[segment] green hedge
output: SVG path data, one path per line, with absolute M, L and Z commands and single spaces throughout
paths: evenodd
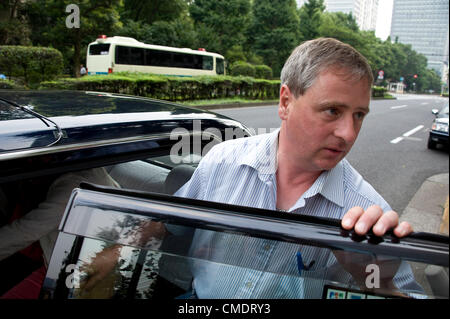
M 372 86 L 372 97 L 384 97 L 385 93 L 387 93 L 387 89 L 383 87 Z
M 23 87 L 19 85 L 18 85 L 14 82 L 9 80 L 1 79 L 0 80 L 0 89 L 23 89 Z
M 46 81 L 41 83 L 40 89 L 60 89 L 94 91 L 117 93 L 148 97 L 158 99 L 174 101 L 185 101 L 194 100 L 217 99 L 239 97 L 247 99 L 257 99 L 261 100 L 268 99 L 279 99 L 280 80 L 276 80 L 256 79 L 251 77 L 237 76 L 209 76 L 185 77 L 165 76 L 123 72 L 109 75 L 104 75 L 86 76 L 78 79 L 70 78 L 64 78 L 52 81 Z M 372 97 L 384 97 L 387 90 L 382 87 L 372 87 Z
M 255 77 L 261 79 L 271 79 L 273 78 L 273 74 L 272 70 L 269 66 L 265 65 L 255 65 Z
M 26 85 L 33 84 L 37 84 L 43 81 L 54 79 L 61 75 L 63 68 L 63 55 L 57 50 L 52 48 L 19 46 L 0 46 L 0 69 L 7 77 L 12 78 L 19 79 Z
M 230 67 L 230 74 L 233 76 L 244 76 L 255 77 L 256 73 L 255 67 L 251 64 L 247 62 L 243 61 L 235 61 Z
M 96 91 L 128 94 L 166 100 L 177 101 L 208 99 L 238 97 L 236 96 L 252 99 L 274 99 L 278 98 L 280 84 L 280 80 L 275 80 L 255 79 L 250 77 L 216 76 L 180 77 L 170 77 L 153 75 L 122 73 L 107 75 L 86 76 L 78 79 L 62 79 L 55 81 L 46 81 L 41 83 L 40 89 L 63 89 Z

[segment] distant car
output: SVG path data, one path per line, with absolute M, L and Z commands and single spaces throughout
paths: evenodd
M 437 109 L 433 109 L 432 112 L 436 117 L 436 118 L 433 122 L 429 135 L 428 142 L 428 149 L 435 149 L 438 143 L 448 147 L 449 143 L 449 104 L 447 103 L 440 111 Z
M 357 235 L 352 231 L 344 231 L 337 220 L 175 197 L 174 192 L 187 181 L 212 142 L 218 143 L 225 139 L 250 136 L 250 130 L 235 120 L 213 113 L 166 102 L 138 97 L 96 92 L 44 91 L 0 91 L 0 190 L 10 202 L 4 211 L 11 214 L 16 204 L 36 205 L 44 199 L 51 180 L 60 174 L 102 166 L 121 185 L 120 189 L 83 183 L 74 189 L 59 226 L 58 237 L 48 265 L 41 293 L 41 299 L 83 299 L 87 298 L 140 299 L 178 298 L 192 289 L 191 265 L 196 265 L 200 271 L 211 264 L 218 265 L 224 271 L 246 270 L 256 280 L 261 277 L 272 278 L 279 288 L 268 298 L 284 298 L 285 280 L 296 280 L 305 290 L 304 298 L 378 298 L 396 298 L 400 295 L 416 298 L 448 298 L 448 291 L 435 289 L 433 282 L 443 283 L 434 276 L 429 281 L 425 270 L 430 266 L 448 268 L 449 236 L 416 232 L 400 240 L 391 231 L 382 237 Z M 294 252 L 288 255 L 289 268 L 272 268 L 248 256 L 256 251 L 252 246 L 242 245 L 242 238 L 266 241 L 261 247 L 263 253 L 271 254 L 272 247 L 283 246 Z M 377 278 L 394 265 L 394 273 L 401 261 L 402 272 L 413 273 L 416 280 L 401 288 L 377 286 Z M 229 236 L 235 243 L 221 256 L 222 248 L 213 241 L 191 252 L 194 232 L 207 231 L 215 237 Z M 21 271 L 24 265 L 13 259 L 12 271 L 0 272 L 0 288 L 27 275 Z M 173 231 L 163 239 L 148 238 L 145 227 L 152 221 L 162 222 Z M 338 254 L 348 262 L 347 266 L 369 277 L 369 284 L 356 280 L 331 258 Z M 108 260 L 98 257 L 118 246 L 122 247 L 112 268 L 97 267 L 97 262 Z M 86 284 L 99 269 L 108 269 L 103 278 L 91 285 Z M 211 280 L 223 280 L 220 274 L 212 274 Z M 248 281 L 243 289 L 252 289 L 252 283 Z M 304 253 L 313 247 L 315 254 Z M 186 138 L 188 145 L 179 144 Z M 229 252 L 236 258 L 227 258 Z M 274 255 L 275 264 L 280 256 Z M 314 286 L 313 294 L 307 289 Z

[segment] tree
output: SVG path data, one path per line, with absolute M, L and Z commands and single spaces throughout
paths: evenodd
M 324 0 L 309 0 L 303 4 L 303 5 L 298 11 L 300 21 L 299 25 L 301 37 L 301 41 L 311 40 L 317 38 L 319 35 L 319 29 L 321 22 L 321 16 L 325 9 Z
M 172 21 L 159 21 L 155 22 L 151 25 L 141 21 L 125 20 L 124 23 L 124 27 L 119 30 L 116 34 L 122 36 L 132 37 L 139 41 L 150 44 L 163 45 L 167 46 L 180 47 L 195 48 L 197 44 L 196 36 L 197 34 L 190 18 L 186 15 Z
M 33 30 L 32 41 L 34 45 L 49 46 L 53 46 L 62 52 L 66 59 L 65 63 L 72 65 L 74 74 L 78 77 L 79 73 L 82 54 L 86 54 L 84 50 L 90 42 L 96 39 L 99 34 L 112 33 L 121 26 L 117 9 L 122 0 L 98 0 L 94 1 L 84 0 L 79 0 L 77 4 L 80 13 L 79 17 L 80 21 L 79 27 L 68 28 L 66 20 L 70 14 L 66 12 L 67 5 L 73 4 L 74 0 L 42 0 L 38 2 L 33 1 L 27 2 L 26 9 Z
M 284 63 L 292 51 L 299 43 L 299 29 L 298 31 L 299 20 L 296 9 L 296 4 L 294 0 L 254 0 L 253 5 L 251 25 L 247 34 L 249 46 L 255 53 L 264 59 L 264 63 L 272 68 L 274 76 L 279 76 Z
M 370 46 L 370 41 L 371 33 L 363 33 L 359 30 L 355 20 L 354 19 L 351 14 L 347 14 L 340 12 L 327 12 L 322 15 L 322 22 L 319 28 L 319 35 L 322 37 L 329 37 L 334 38 L 350 45 L 357 50 L 369 60 L 369 62 L 373 61 L 373 52 Z
M 441 90 L 441 79 L 439 75 L 437 74 L 435 70 L 431 69 L 426 69 L 424 74 L 420 77 L 424 79 L 420 82 L 421 86 L 419 89 L 424 92 L 432 91 L 435 92 L 440 92 Z
M 8 10 L 8 17 L 4 16 L 4 20 L 0 20 L 0 45 L 30 45 L 31 43 L 30 38 L 31 30 L 28 24 L 27 17 L 22 12 L 24 4 L 18 0 L 0 3 L 0 11 L 7 12 Z
M 206 48 L 208 51 L 212 51 L 224 54 L 231 48 L 236 45 L 242 45 L 245 41 L 245 32 L 248 27 L 250 19 L 250 0 L 195 0 L 189 7 L 189 12 L 194 22 L 194 25 L 197 31 L 198 41 L 198 46 Z
M 150 25 L 157 21 L 172 21 L 178 19 L 187 9 L 187 2 L 184 0 L 124 0 L 124 4 L 122 12 L 120 13 L 122 18 L 131 20 L 144 22 Z

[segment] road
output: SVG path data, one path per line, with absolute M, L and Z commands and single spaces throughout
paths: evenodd
M 449 151 L 444 149 L 434 150 L 427 149 L 427 142 L 429 129 L 434 118 L 431 109 L 436 108 L 441 108 L 448 99 L 433 96 L 401 95 L 395 100 L 372 100 L 370 106 L 370 113 L 366 118 L 359 136 L 351 152 L 347 155 L 347 159 L 378 192 L 386 199 L 393 209 L 401 214 L 424 181 L 432 175 L 449 172 Z M 278 128 L 281 122 L 277 113 L 277 105 L 272 106 L 249 107 L 213 110 L 216 112 L 237 119 L 259 133 L 269 132 L 271 128 Z

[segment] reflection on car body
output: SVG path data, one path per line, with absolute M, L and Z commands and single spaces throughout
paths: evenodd
M 190 292 L 193 274 L 209 265 L 214 265 L 225 271 L 254 271 L 270 275 L 273 280 L 293 280 L 303 287 L 303 298 L 411 298 L 447 298 L 429 285 L 424 274 L 425 266 L 432 265 L 448 269 L 448 237 L 419 233 L 400 239 L 390 233 L 383 237 L 359 236 L 341 229 L 339 221 L 175 197 L 170 196 L 189 179 L 209 143 L 224 141 L 227 129 L 232 129 L 236 138 L 251 135 L 250 130 L 237 121 L 212 113 L 151 99 L 93 92 L 34 92 L 4 91 L 1 97 L 23 106 L 28 105 L 34 111 L 57 123 L 64 135 L 53 145 L 56 128 L 33 116 L 0 101 L 1 117 L 0 135 L 3 143 L 0 150 L 0 186 L 13 202 L 19 202 L 22 197 L 10 195 L 19 185 L 28 185 L 28 191 L 41 184 L 33 195 L 35 203 L 44 200 L 49 183 L 59 174 L 102 166 L 120 184 L 121 189 L 82 184 L 73 191 L 59 226 L 59 233 L 48 267 L 40 298 L 128 298 L 150 299 L 183 297 Z M 249 243 L 260 240 L 288 247 L 292 253 L 292 268 L 266 267 L 248 258 L 228 258 L 231 251 L 236 256 L 250 256 L 252 248 L 237 244 L 224 254 L 209 254 L 222 249 L 212 243 L 206 245 L 192 244 L 196 232 L 208 232 L 215 236 L 227 237 L 232 242 Z M 339 263 L 322 264 L 331 256 L 349 259 L 366 277 L 372 273 L 365 273 L 367 266 L 382 262 L 386 265 L 398 261 L 411 268 L 416 277 L 417 285 L 399 289 L 379 288 L 356 281 Z M 146 226 L 164 223 L 170 231 L 170 236 L 146 238 Z M 91 281 L 97 266 L 108 270 L 99 282 Z M 190 145 L 189 152 L 173 147 L 187 136 Z M 114 258 L 114 263 L 102 263 L 101 258 L 106 253 Z M 283 298 L 282 292 L 276 292 L 268 298 Z M 195 121 L 201 121 L 202 131 L 195 130 Z

